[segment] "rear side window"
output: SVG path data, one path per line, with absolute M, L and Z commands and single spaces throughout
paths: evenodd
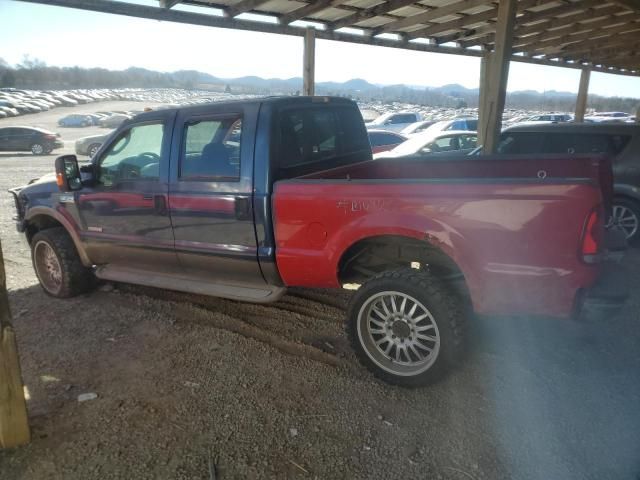
M 362 120 L 357 110 L 352 108 L 337 107 L 333 108 L 317 108 L 289 109 L 281 111 L 279 119 L 280 135 L 278 158 L 280 169 L 290 169 L 323 163 L 328 168 L 337 161 L 349 160 L 354 154 L 370 153 L 370 146 Z M 366 160 L 367 156 L 358 160 Z
M 240 149 L 242 130 L 242 117 L 235 114 L 207 119 L 191 120 L 185 124 L 184 140 L 180 163 L 180 169 L 179 176 L 181 180 L 206 180 L 210 179 L 220 181 L 240 181 Z

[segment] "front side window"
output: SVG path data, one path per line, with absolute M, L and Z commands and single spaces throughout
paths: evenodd
M 135 126 L 121 133 L 107 149 L 99 161 L 99 167 L 98 182 L 108 187 L 124 182 L 142 180 L 159 180 L 159 169 L 164 133 L 164 127 L 162 123 Z
M 461 150 L 471 149 L 476 148 L 477 144 L 477 136 L 475 135 L 461 135 L 459 138 L 459 146 Z
M 238 181 L 240 177 L 240 150 L 242 130 L 242 120 L 240 115 L 234 114 L 228 116 L 197 120 L 187 122 L 185 129 L 183 149 L 181 159 L 179 176 L 183 180 L 195 180 L 214 179 L 220 181 Z

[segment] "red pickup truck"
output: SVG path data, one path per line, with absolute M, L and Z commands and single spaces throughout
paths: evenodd
M 344 99 L 321 97 L 288 97 L 221 103 L 144 113 L 124 123 L 88 164 L 80 168 L 74 155 L 56 159 L 57 184 L 50 178 L 14 190 L 20 231 L 24 231 L 31 247 L 35 270 L 46 293 L 64 298 L 88 290 L 94 277 L 255 302 L 277 301 L 288 286 L 327 288 L 357 285 L 347 316 L 347 331 L 358 357 L 376 376 L 398 385 L 418 386 L 435 380 L 455 364 L 464 349 L 466 326 L 472 313 L 498 315 L 531 314 L 567 317 L 578 310 L 597 276 L 603 249 L 603 222 L 611 190 L 611 165 L 599 157 L 489 157 L 372 159 L 364 123 L 355 103 Z

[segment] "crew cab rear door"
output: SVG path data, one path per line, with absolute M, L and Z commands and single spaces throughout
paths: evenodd
M 253 212 L 253 163 L 258 103 L 249 102 L 223 105 L 209 105 L 200 109 L 186 109 L 178 113 L 171 158 L 169 194 L 169 209 L 174 232 L 176 253 L 183 270 L 190 278 L 199 277 L 208 282 L 265 284 L 257 259 L 257 246 Z

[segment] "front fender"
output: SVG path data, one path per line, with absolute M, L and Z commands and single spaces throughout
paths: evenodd
M 84 266 L 88 267 L 93 266 L 85 250 L 74 221 L 71 217 L 70 219 L 64 210 L 57 210 L 51 207 L 43 206 L 35 206 L 27 210 L 23 222 L 26 226 L 40 216 L 48 217 L 54 220 L 63 226 L 71 238 L 77 250 L 82 263 Z

